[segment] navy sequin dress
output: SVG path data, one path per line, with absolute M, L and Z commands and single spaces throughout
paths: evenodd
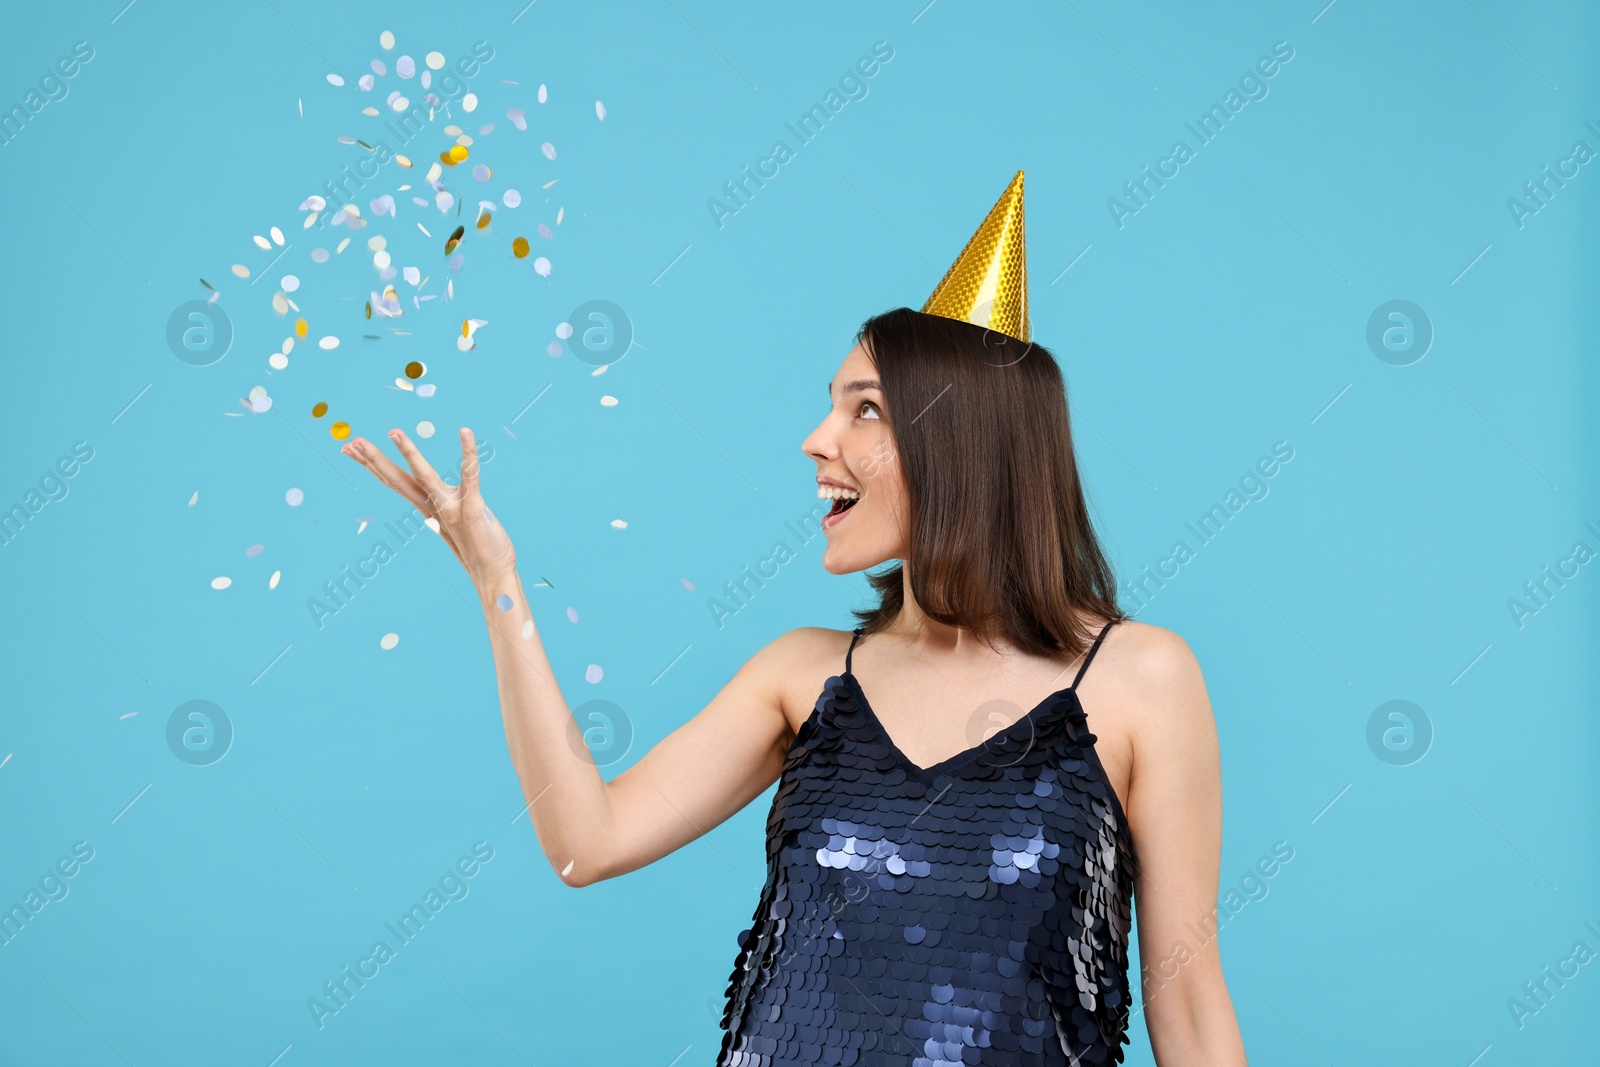
M 727 990 L 719 1066 L 802 1064 L 940 1066 L 1121 1064 L 1130 1007 L 1127 955 L 1135 861 L 1126 817 L 1100 763 L 1076 689 L 1111 623 L 1095 639 L 1071 687 L 1057 692 L 982 744 L 924 769 L 912 764 L 884 732 L 850 666 L 856 631 L 841 675 L 831 677 L 788 751 L 767 823 L 768 874 L 750 928 L 739 935 L 740 949 Z

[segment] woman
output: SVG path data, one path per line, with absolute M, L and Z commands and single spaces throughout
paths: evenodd
M 837 575 L 902 561 L 869 579 L 881 599 L 853 633 L 809 626 L 789 631 L 755 654 L 704 709 L 608 784 L 600 777 L 557 685 L 521 589 L 511 540 L 481 499 L 474 436 L 463 428 L 461 485 L 447 486 L 401 431 L 392 431 L 410 474 L 359 437 L 344 449 L 431 517 L 474 579 L 488 620 L 507 741 L 543 851 L 566 884 L 582 887 L 641 868 L 715 827 L 779 781 L 768 822 L 768 878 L 729 980 L 720 1064 L 1099 1064 L 1122 1061 L 1131 1006 L 1126 969 L 1131 900 L 1137 894 L 1145 1021 L 1160 1066 L 1240 1067 L 1246 1061 L 1218 956 L 1214 935 L 1220 852 L 1220 774 L 1215 730 L 1201 673 L 1185 641 L 1169 631 L 1130 620 L 1115 604 L 1113 578 L 1092 530 L 1073 456 L 1063 382 L 1053 356 L 1028 338 L 1020 172 L 921 313 L 904 307 L 867 320 L 829 386 L 830 410 L 801 446 L 817 464 L 818 497 L 833 497 L 822 566 Z

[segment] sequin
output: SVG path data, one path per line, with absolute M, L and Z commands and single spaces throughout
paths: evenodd
M 1136 860 L 1125 815 L 1099 761 L 1076 688 L 1110 625 L 1096 639 L 1073 682 L 979 745 L 926 768 L 909 761 L 885 732 L 849 665 L 854 639 L 842 674 L 831 677 L 788 750 L 767 822 L 768 873 L 749 929 L 739 932 L 737 957 L 725 994 L 719 1067 L 788 1065 L 1100 1065 L 1122 1062 L 1130 1009 L 1127 955 Z

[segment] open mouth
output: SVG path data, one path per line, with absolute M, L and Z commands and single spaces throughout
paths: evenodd
M 837 517 L 854 506 L 859 502 L 856 498 L 840 498 L 833 501 L 833 505 L 829 513 L 829 517 Z

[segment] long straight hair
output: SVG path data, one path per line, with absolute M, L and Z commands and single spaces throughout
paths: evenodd
M 855 336 L 875 365 L 884 392 L 909 504 L 907 560 L 866 577 L 880 597 L 876 607 L 853 610 L 866 635 L 887 629 L 904 607 L 903 572 L 909 566 L 911 592 L 923 614 L 943 624 L 968 629 L 991 647 L 999 634 L 1028 654 L 1076 656 L 1086 650 L 1096 632 L 1086 626 L 1090 615 L 1112 620 L 1128 618 L 1116 603 L 1115 579 L 1092 526 L 1074 454 L 1064 379 L 1049 350 L 975 325 L 902 307 L 868 318 Z

